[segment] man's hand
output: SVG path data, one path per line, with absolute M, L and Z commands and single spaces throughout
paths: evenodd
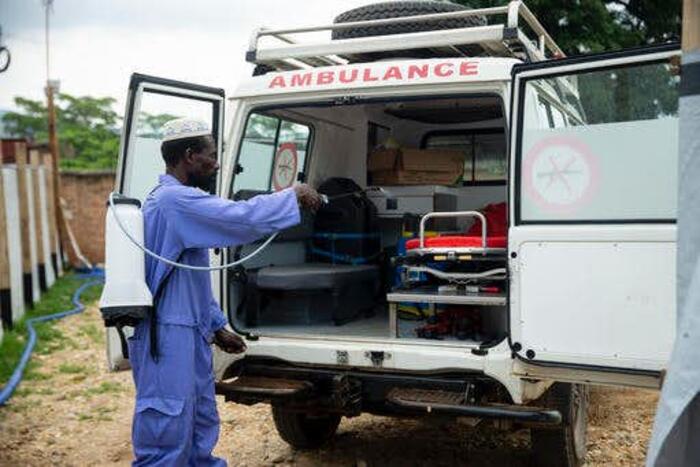
M 293 186 L 300 207 L 307 209 L 313 212 L 318 210 L 322 203 L 322 197 L 317 191 L 307 184 L 303 183 L 299 184 Z
M 242 339 L 234 333 L 224 328 L 222 328 L 215 332 L 213 341 L 219 348 L 228 353 L 241 353 L 245 351 L 247 347 Z

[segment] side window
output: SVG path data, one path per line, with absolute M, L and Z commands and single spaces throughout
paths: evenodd
M 524 222 L 569 221 L 615 222 L 620 221 L 665 221 L 675 219 L 677 199 L 678 109 L 678 77 L 674 66 L 665 61 L 575 72 L 563 77 L 525 79 L 522 88 L 524 114 L 518 145 L 520 219 Z M 537 98 L 532 88 L 541 89 L 546 87 L 557 88 L 560 99 L 556 106 L 551 104 L 552 119 L 548 121 L 526 115 L 528 111 L 538 113 L 537 106 L 527 101 Z
M 236 175 L 234 183 L 234 192 L 241 190 L 277 191 L 289 187 L 303 175 L 311 138 L 311 130 L 309 126 L 261 113 L 251 113 L 248 119 L 241 144 L 238 159 L 238 164 L 243 171 Z
M 424 141 L 424 148 L 434 149 L 438 148 L 458 150 L 465 153 L 465 157 L 463 181 L 466 184 L 473 184 L 497 182 L 506 182 L 506 138 L 502 129 L 489 129 L 487 130 L 471 130 L 460 132 L 434 132 L 427 135 Z

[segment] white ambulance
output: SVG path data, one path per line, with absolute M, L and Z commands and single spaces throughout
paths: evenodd
M 531 428 L 533 453 L 540 465 L 580 465 L 586 453 L 587 385 L 596 384 L 658 388 L 675 333 L 675 287 L 678 125 L 679 47 L 674 44 L 566 58 L 532 13 L 518 0 L 506 6 L 475 10 L 443 2 L 388 2 L 351 10 L 326 26 L 254 32 L 246 58 L 256 69 L 230 97 L 223 90 L 137 74 L 131 78 L 116 190 L 141 200 L 165 169 L 158 157 L 160 140 L 147 118 L 155 114 L 198 117 L 210 122 L 217 140 L 222 168 L 216 194 L 236 201 L 305 181 L 328 195 L 330 203 L 278 237 L 265 251 L 240 267 L 213 274 L 219 300 L 232 328 L 247 340 L 245 356 L 216 355 L 217 391 L 232 402 L 271 404 L 279 436 L 297 448 L 316 448 L 332 437 L 341 419 L 365 413 L 423 417 L 464 417 L 483 423 Z M 257 244 L 212 252 L 213 263 L 229 262 L 257 248 Z

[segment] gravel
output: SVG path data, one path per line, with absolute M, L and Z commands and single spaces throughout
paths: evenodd
M 130 439 L 131 417 L 133 410 L 133 386 L 129 372 L 109 373 L 105 371 L 102 329 L 98 311 L 94 307 L 79 315 L 65 319 L 57 325 L 66 336 L 63 348 L 48 355 L 35 355 L 39 376 L 24 382 L 6 407 L 0 408 L 0 466 L 43 466 L 128 465 L 132 457 Z M 277 435 L 268 406 L 258 405 L 250 407 L 227 403 L 218 398 L 222 432 L 215 453 L 236 466 L 398 466 L 425 465 L 524 466 L 530 463 L 528 430 L 505 432 L 484 426 L 474 428 L 463 422 L 387 418 L 369 415 L 343 420 L 336 436 L 328 446 L 315 452 L 297 451 L 285 444 Z M 587 466 L 642 465 L 651 430 L 658 394 L 655 390 L 592 388 L 587 462 Z

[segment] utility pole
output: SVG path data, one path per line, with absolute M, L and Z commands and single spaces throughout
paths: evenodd
M 58 261 L 62 261 L 63 242 L 65 235 L 63 221 L 63 216 L 60 201 L 59 149 L 56 128 L 56 115 L 54 99 L 54 94 L 59 90 L 59 82 L 56 80 L 51 80 L 50 73 L 50 16 L 53 0 L 43 0 L 45 9 L 45 37 L 46 59 L 46 87 L 45 89 L 47 100 L 49 150 L 51 154 L 54 181 L 53 186 L 53 203 L 55 203 L 56 222 L 60 249 L 58 253 Z

